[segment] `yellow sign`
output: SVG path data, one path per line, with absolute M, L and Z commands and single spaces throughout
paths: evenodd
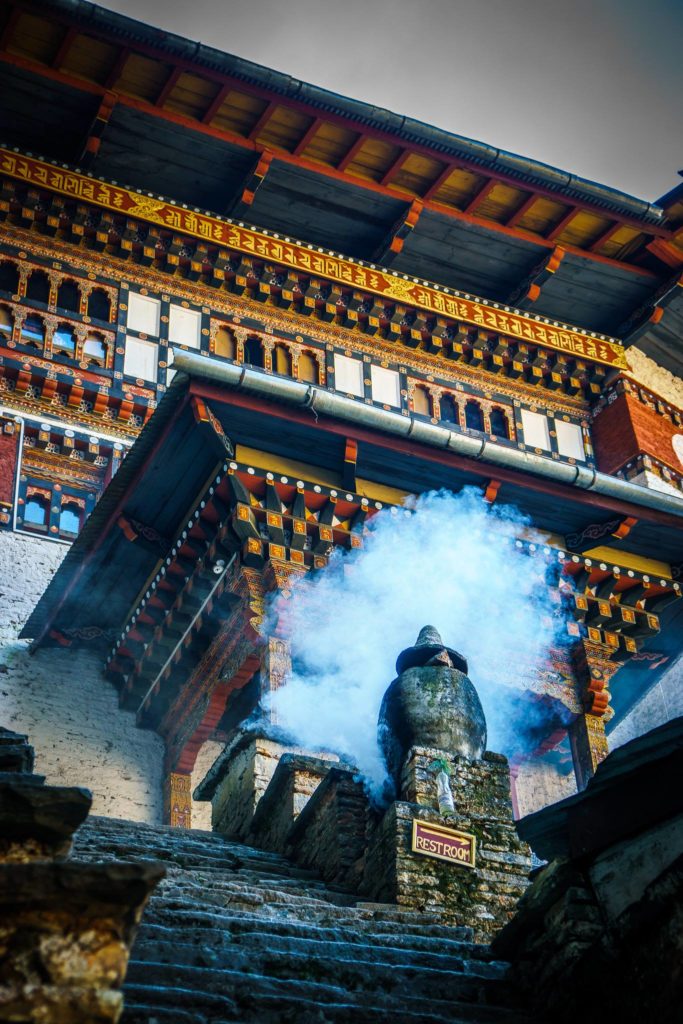
M 303 272 L 318 275 L 327 279 L 481 327 L 495 333 L 563 352 L 570 356 L 628 369 L 623 347 L 615 341 L 592 337 L 564 325 L 556 325 L 481 300 L 446 292 L 438 288 L 340 258 L 316 247 L 299 245 L 178 206 L 164 200 L 96 180 L 59 166 L 0 149 L 0 171 L 14 178 L 174 230 Z
M 476 840 L 475 836 L 439 825 L 413 819 L 412 842 L 412 851 L 429 857 L 472 868 L 476 867 Z

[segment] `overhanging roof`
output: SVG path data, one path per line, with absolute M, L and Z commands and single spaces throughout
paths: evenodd
M 148 26 L 79 0 L 56 0 L 48 5 L 21 0 L 9 6 L 0 62 L 0 135 L 5 141 L 192 205 L 240 219 L 406 273 L 514 305 L 524 304 L 524 287 L 560 246 L 567 254 L 528 306 L 534 313 L 612 335 L 654 301 L 658 290 L 683 260 L 675 190 L 670 194 L 663 224 L 658 207 L 551 167 L 318 88 L 272 70 Z M 675 311 L 666 309 L 655 330 L 639 333 L 638 345 L 675 373 L 683 370 Z

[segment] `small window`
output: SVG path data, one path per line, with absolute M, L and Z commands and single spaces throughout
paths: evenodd
M 33 270 L 30 275 L 27 282 L 26 297 L 31 300 L 45 304 L 49 304 L 50 290 L 50 283 L 47 274 L 41 270 Z
M 429 395 L 425 388 L 418 385 L 414 389 L 412 401 L 413 409 L 414 413 L 428 417 L 431 417 L 430 400 Z
M 11 338 L 13 331 L 14 319 L 8 307 L 0 306 L 0 332 L 6 339 Z
M 244 363 L 256 367 L 263 367 L 264 363 L 263 350 L 260 342 L 258 338 L 250 337 L 244 342 Z
M 158 336 L 159 332 L 160 312 L 160 301 L 134 292 L 129 293 L 127 324 L 128 328 L 149 335 Z
M 72 312 L 80 312 L 80 304 L 81 298 L 79 288 L 73 280 L 67 279 L 62 281 L 58 289 L 57 296 L 57 307 Z
M 525 445 L 534 448 L 539 448 L 547 451 L 551 450 L 548 420 L 546 416 L 538 413 L 533 412 L 523 409 L 521 413 Z
M 364 395 L 363 370 L 363 363 L 359 360 L 350 358 L 336 353 L 334 359 L 335 375 L 334 386 L 336 390 L 361 397 Z
M 64 502 L 61 507 L 59 519 L 59 533 L 75 536 L 79 533 L 81 526 L 81 517 L 82 511 L 76 502 Z
M 288 376 L 292 376 L 292 363 L 291 356 L 288 349 L 282 345 L 276 345 L 273 354 L 273 370 L 278 374 Z
M 572 458 L 583 461 L 586 457 L 584 447 L 581 428 L 579 425 L 561 420 L 555 419 L 555 427 L 557 438 L 558 450 L 560 454 L 568 458 Z
M 400 407 L 401 402 L 400 389 L 400 381 L 398 372 L 374 365 L 371 365 L 371 374 L 372 396 L 373 400 L 396 407 Z
M 153 382 L 157 382 L 158 362 L 158 350 L 157 343 L 127 336 L 124 361 L 124 374 Z
M 15 264 L 9 261 L 0 262 L 0 290 L 8 293 L 12 295 L 18 294 L 19 288 L 19 274 L 18 269 Z
M 440 417 L 441 421 L 455 424 L 459 424 L 458 408 L 452 396 L 448 395 L 442 395 L 440 401 Z
M 21 328 L 21 342 L 25 345 L 29 345 L 40 348 L 43 346 L 45 337 L 45 326 L 43 320 L 39 317 L 34 315 L 30 315 L 25 318 Z
M 316 359 L 308 352 L 301 352 L 298 361 L 298 376 L 299 380 L 315 384 L 319 383 L 318 370 L 318 364 Z
M 49 513 L 49 504 L 45 497 L 41 495 L 33 495 L 28 497 L 24 509 L 24 524 L 30 528 L 40 530 L 47 530 Z
M 226 327 L 221 327 L 216 330 L 214 338 L 214 354 L 222 358 L 235 359 L 236 355 L 236 349 L 235 340 L 233 332 Z
M 92 290 L 88 298 L 87 308 L 88 316 L 94 319 L 105 322 L 109 322 L 111 318 L 111 301 L 109 295 L 102 289 L 97 288 Z
M 492 408 L 490 415 L 490 422 L 491 434 L 497 437 L 504 438 L 508 438 L 509 434 L 508 429 L 508 422 L 506 417 L 502 410 L 498 408 Z
M 169 342 L 196 348 L 200 348 L 201 328 L 201 313 L 175 304 L 171 304 L 169 318 Z
M 107 361 L 107 348 L 103 339 L 100 335 L 94 333 L 88 335 L 83 346 L 83 359 L 90 364 L 105 368 Z
M 59 355 L 71 358 L 75 358 L 76 342 L 74 330 L 67 324 L 61 323 L 57 327 L 53 335 L 52 344 L 52 351 L 53 355 Z
M 465 408 L 465 424 L 467 428 L 479 431 L 483 431 L 484 427 L 483 415 L 482 410 L 478 403 L 471 401 L 467 401 Z

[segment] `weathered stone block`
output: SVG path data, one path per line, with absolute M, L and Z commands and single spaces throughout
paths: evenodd
M 318 870 L 326 882 L 358 892 L 362 876 L 367 837 L 369 810 L 368 798 L 355 770 L 341 765 L 333 765 L 292 826 L 288 835 L 287 852 L 300 865 Z
M 307 751 L 294 745 L 289 745 L 263 733 L 240 731 L 211 767 L 205 778 L 194 791 L 195 799 L 202 801 L 210 800 L 212 804 L 212 828 L 230 838 L 245 839 L 248 835 L 256 808 L 267 789 L 283 754 L 290 753 L 306 755 Z M 329 755 L 330 760 L 339 760 L 335 755 Z
M 0 862 L 20 862 L 66 856 L 71 848 L 71 836 L 87 817 L 92 801 L 91 793 L 84 788 L 43 786 L 41 777 L 13 773 L 0 775 Z
M 486 941 L 511 918 L 518 901 L 528 885 L 531 857 L 528 847 L 518 839 L 512 816 L 507 760 L 500 755 L 487 752 L 480 761 L 470 761 L 463 757 L 449 757 L 443 751 L 416 747 L 409 751 L 402 772 L 402 791 L 411 796 L 411 802 L 401 801 L 392 804 L 380 819 L 370 819 L 362 889 L 371 899 L 396 902 L 402 906 L 442 913 L 445 922 L 472 927 L 477 940 Z M 412 850 L 413 819 L 439 825 L 446 825 L 476 838 L 476 867 L 437 859 Z M 436 759 L 447 759 L 451 772 L 450 778 L 456 807 L 456 815 L 446 821 L 437 809 L 435 773 L 428 766 Z
M 324 758 L 284 753 L 281 758 L 273 776 L 255 811 L 251 826 L 249 841 L 262 848 L 284 853 L 288 844 L 288 835 L 293 824 L 335 762 Z
M 147 898 L 165 872 L 159 864 L 120 864 L 87 866 L 73 863 L 36 863 L 0 865 L 0 1019 L 10 1021 L 39 1021 L 43 1024 L 116 1024 L 124 1002 L 120 988 L 124 980 L 130 948 Z

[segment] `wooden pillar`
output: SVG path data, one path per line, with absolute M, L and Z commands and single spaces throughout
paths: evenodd
M 169 772 L 164 782 L 164 815 L 165 823 L 175 827 L 188 829 L 192 827 L 191 794 L 191 778 L 190 774 L 174 772 Z
M 594 774 L 601 761 L 605 759 L 609 751 L 605 731 L 605 719 L 590 713 L 582 713 L 570 726 L 569 735 L 577 787 L 579 791 L 584 789 Z
M 583 639 L 574 650 L 573 657 L 579 692 L 585 709 L 569 728 L 569 735 L 578 790 L 584 789 L 594 774 L 599 764 L 609 753 L 604 724 L 612 717 L 613 711 L 609 706 L 610 694 L 608 687 L 611 680 L 621 666 L 621 662 L 614 660 L 615 649 L 589 639 Z

